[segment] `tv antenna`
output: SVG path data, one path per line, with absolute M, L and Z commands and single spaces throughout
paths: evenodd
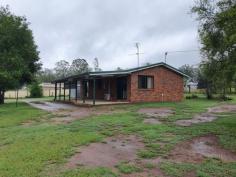
M 137 65 L 139 68 L 140 62 L 140 55 L 145 53 L 140 53 L 140 44 L 141 43 L 137 42 L 136 41 L 135 46 L 137 50 L 138 51 L 134 54 L 130 54 L 133 55 L 137 55 Z

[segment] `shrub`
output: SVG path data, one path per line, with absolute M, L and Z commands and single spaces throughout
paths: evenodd
M 198 96 L 194 94 L 186 96 L 186 99 L 194 99 L 198 98 Z
M 43 91 L 42 86 L 40 86 L 38 82 L 36 82 L 32 83 L 29 87 L 30 91 L 30 97 L 33 98 L 39 98 L 43 96 Z

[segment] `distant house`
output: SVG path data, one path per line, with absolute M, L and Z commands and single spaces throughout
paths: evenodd
M 183 77 L 189 77 L 183 73 L 175 68 L 171 66 L 164 63 L 158 63 L 150 65 L 126 70 L 114 71 L 110 71 L 90 72 L 72 76 L 65 78 L 59 79 L 51 82 L 55 84 L 55 100 L 67 100 L 81 103 L 86 103 L 86 101 L 89 103 L 94 104 L 98 101 L 115 102 L 123 101 L 124 102 L 174 102 L 181 101 L 183 97 L 184 85 Z M 69 96 L 67 99 L 65 92 L 69 89 Z

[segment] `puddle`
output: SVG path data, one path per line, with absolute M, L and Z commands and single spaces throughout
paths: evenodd
M 198 137 L 193 139 L 190 141 L 184 142 L 176 145 L 176 146 L 171 152 L 169 156 L 169 159 L 179 162 L 180 162 L 201 163 L 206 157 L 211 158 L 216 158 L 221 160 L 224 162 L 235 162 L 236 160 L 236 154 L 219 146 L 218 139 L 216 136 L 212 135 L 208 135 L 206 136 Z
M 140 141 L 142 140 L 136 136 L 132 135 L 128 136 L 123 136 L 119 135 L 121 136 L 107 138 L 104 142 L 94 143 L 90 144 L 89 146 L 83 147 L 78 150 L 81 151 L 77 153 L 71 157 L 66 165 L 66 168 L 75 168 L 79 165 L 84 165 L 90 167 L 113 167 L 122 161 L 132 161 L 136 159 L 138 155 L 136 155 L 138 150 L 144 148 L 144 144 Z

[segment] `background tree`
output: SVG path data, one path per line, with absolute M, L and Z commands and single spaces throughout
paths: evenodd
M 100 67 L 99 69 L 99 63 L 98 58 L 94 58 L 93 64 L 94 66 L 94 71 L 102 71 Z
M 70 72 L 69 74 L 70 66 L 69 62 L 68 62 L 64 60 L 61 60 L 55 63 L 55 67 L 54 69 L 57 76 L 57 78 L 63 78 L 69 76 Z
M 70 74 L 73 75 L 79 74 L 87 72 L 91 70 L 91 68 L 89 68 L 89 66 L 86 60 L 84 59 L 77 59 L 73 60 L 71 65 L 70 68 Z
M 57 77 L 53 69 L 44 68 L 44 69 L 39 71 L 36 76 L 38 81 L 41 83 L 44 82 L 48 82 L 48 83 L 56 79 Z
M 117 67 L 116 70 L 117 71 L 122 71 L 123 69 L 121 67 Z
M 8 7 L 0 7 L 0 104 L 4 104 L 4 94 L 6 90 L 19 88 L 24 84 L 33 81 L 34 75 L 40 68 L 38 52 L 34 40 L 32 33 L 28 26 L 29 24 L 25 17 L 16 16 L 10 12 Z
M 198 68 L 194 67 L 190 65 L 186 65 L 188 64 L 181 66 L 179 69 L 179 70 L 189 76 L 190 76 L 190 80 L 193 82 L 197 82 L 198 74 Z
M 236 72 L 236 37 L 236 0 L 220 0 L 216 1 L 208 0 L 196 0 L 196 5 L 192 8 L 192 12 L 197 14 L 198 16 L 197 20 L 199 21 L 199 34 L 202 45 L 202 49 L 201 50 L 204 61 L 201 66 L 202 73 L 207 83 L 207 97 L 211 99 L 213 91 L 220 92 L 225 99 L 226 89 L 230 87 L 234 81 L 235 76 Z

